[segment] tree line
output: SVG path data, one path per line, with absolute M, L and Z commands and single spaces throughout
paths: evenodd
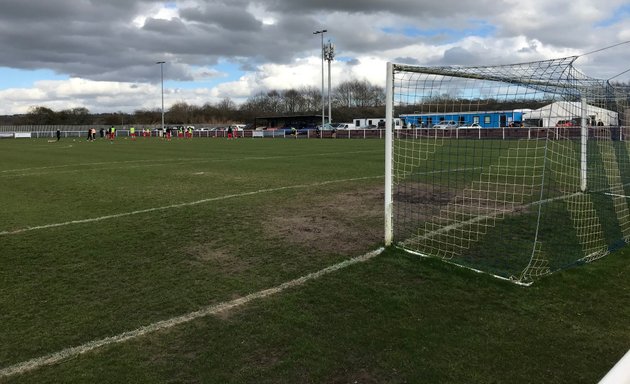
M 177 102 L 164 111 L 165 124 L 220 124 L 232 122 L 253 123 L 256 117 L 308 114 L 322 114 L 322 97 L 320 88 L 306 86 L 298 89 L 272 90 L 256 93 L 239 105 L 228 96 L 217 103 L 206 103 L 200 106 L 181 102 Z M 162 113 L 161 108 L 136 110 L 132 113 L 114 112 L 93 114 L 83 107 L 56 111 L 44 106 L 32 106 L 26 114 L 0 117 L 0 124 L 9 125 L 87 125 L 91 124 L 106 125 L 155 124 L 161 123 Z M 383 88 L 372 84 L 365 80 L 348 80 L 331 89 L 331 104 L 333 121 L 350 121 L 355 117 L 384 117 L 385 92 Z M 325 109 L 328 114 L 328 104 Z
M 262 117 L 292 115 L 320 115 L 322 111 L 322 97 L 320 87 L 306 86 L 298 89 L 270 90 L 255 94 L 239 105 L 228 97 L 216 103 L 206 103 L 201 106 L 189 104 L 185 102 L 177 102 L 165 111 L 165 124 L 224 124 L 233 122 L 244 123 L 253 123 L 256 117 Z M 116 112 L 94 114 L 82 107 L 56 111 L 44 106 L 34 106 L 24 115 L 0 116 L 0 125 L 119 125 L 140 124 L 153 125 L 160 124 L 162 114 L 160 108 L 136 110 L 132 113 Z M 357 117 L 383 117 L 385 113 L 385 90 L 364 80 L 348 80 L 331 89 L 331 103 L 333 122 L 350 122 Z M 444 111 L 446 107 L 458 104 L 457 98 L 450 95 L 438 95 L 428 100 L 424 100 L 422 105 L 397 106 L 397 114 L 412 113 L 421 110 L 425 113 Z M 485 110 L 504 110 L 520 108 L 539 108 L 550 101 L 529 99 L 508 101 L 502 100 L 487 99 L 474 101 L 478 104 L 483 105 Z M 616 82 L 611 84 L 616 90 L 630 95 L 630 83 Z M 464 105 L 471 101 L 461 99 L 459 104 Z M 328 113 L 327 103 L 324 111 Z

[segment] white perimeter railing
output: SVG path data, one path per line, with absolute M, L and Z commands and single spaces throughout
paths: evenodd
M 428 128 L 406 129 L 394 129 L 394 138 L 399 139 L 420 139 L 424 137 L 437 137 L 453 139 L 496 139 L 506 140 L 515 139 L 538 139 L 550 133 L 549 138 L 567 137 L 579 139 L 580 135 L 580 127 L 570 128 L 546 127 L 536 127 L 514 128 L 505 127 L 501 128 L 462 128 L 442 129 Z M 345 129 L 335 131 L 325 130 L 321 132 L 323 138 L 352 139 L 385 139 L 385 129 Z M 13 131 L 9 130 L 0 131 L 0 138 L 56 138 L 56 131 L 47 127 L 43 130 L 35 130 L 29 131 L 17 130 Z M 288 130 L 279 129 L 277 130 L 248 130 L 235 132 L 239 137 L 254 138 L 295 138 Z M 628 127 L 615 127 L 589 127 L 588 131 L 592 134 L 603 129 L 608 129 L 612 140 L 626 140 L 630 134 Z M 78 127 L 64 126 L 60 128 L 61 138 L 87 138 L 88 128 L 82 129 Z M 197 130 L 192 133 L 194 138 L 227 138 L 227 132 L 223 130 Z M 320 138 L 317 132 L 309 129 L 300 131 L 296 138 L 303 138 L 316 139 Z M 116 137 L 130 137 L 129 129 L 116 129 Z M 151 130 L 151 137 L 163 136 L 156 130 Z M 142 129 L 136 129 L 136 136 L 141 138 L 143 134 Z M 97 128 L 96 138 L 101 137 Z M 601 132 L 596 137 L 602 137 Z

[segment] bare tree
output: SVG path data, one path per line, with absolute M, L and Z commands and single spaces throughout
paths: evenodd
M 161 121 L 161 109 L 157 109 L 150 110 L 138 110 L 134 111 L 134 121 L 138 124 L 156 124 Z
M 42 106 L 34 106 L 30 107 L 25 119 L 27 124 L 48 125 L 53 124 L 57 124 L 57 118 L 56 114 L 52 109 Z
M 354 96 L 353 89 L 354 91 L 354 86 L 352 81 L 345 81 L 340 84 L 335 88 L 334 88 L 332 93 L 333 103 L 336 107 L 349 108 L 354 106 Z
M 267 93 L 267 104 L 268 108 L 267 112 L 276 113 L 283 113 L 283 99 L 281 93 L 276 90 L 272 90 Z
M 186 124 L 203 123 L 224 123 L 236 121 L 251 122 L 255 117 L 276 114 L 320 114 L 322 107 L 322 99 L 321 90 L 315 86 L 305 86 L 298 89 L 290 89 L 282 91 L 274 90 L 262 91 L 250 97 L 241 105 L 237 105 L 231 98 L 227 97 L 216 103 L 206 103 L 200 107 L 181 101 L 173 105 L 168 111 L 166 117 L 170 123 Z M 355 79 L 342 82 L 332 90 L 334 116 L 338 119 L 349 120 L 356 116 L 382 116 L 385 94 L 383 87 L 373 85 L 366 80 L 359 81 Z M 121 124 L 121 119 L 138 124 L 157 124 L 161 119 L 160 109 L 148 110 L 137 110 L 131 115 L 122 115 L 122 113 L 109 113 L 93 115 L 85 108 L 76 108 L 56 112 L 46 107 L 37 106 L 30 109 L 19 121 L 25 124 L 81 124 L 106 121 L 112 124 Z
M 231 111 L 229 112 L 237 110 L 237 106 L 235 102 L 230 98 L 229 97 L 225 97 L 216 106 L 218 110 Z
M 322 102 L 322 98 L 321 91 L 319 88 L 312 86 L 308 87 L 304 87 L 300 89 L 303 99 L 303 103 L 302 112 L 307 112 L 314 113 L 321 110 Z
M 177 102 L 171 106 L 168 112 L 168 118 L 169 122 L 174 123 L 185 124 L 190 122 L 189 120 L 190 108 L 188 104 L 184 102 Z
M 301 94 L 297 90 L 293 89 L 289 89 L 284 92 L 282 96 L 284 101 L 284 109 L 287 113 L 294 114 L 297 112 L 302 112 L 303 102 L 303 98 Z

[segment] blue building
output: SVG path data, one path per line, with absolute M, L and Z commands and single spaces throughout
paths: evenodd
M 483 128 L 494 128 L 514 126 L 521 126 L 523 121 L 523 114 L 532 110 L 527 109 L 518 109 L 514 110 L 488 111 L 461 112 L 443 113 L 436 113 L 402 114 L 398 117 L 403 121 L 402 126 L 408 128 L 412 127 L 419 128 L 430 128 L 437 124 L 451 121 L 455 122 L 455 126 L 470 126 L 473 124 L 478 124 Z

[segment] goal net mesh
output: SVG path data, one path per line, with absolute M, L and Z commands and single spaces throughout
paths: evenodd
M 391 138 L 391 229 L 393 241 L 398 247 L 424 256 L 435 257 L 527 285 L 539 277 L 581 262 L 588 262 L 602 257 L 630 240 L 630 221 L 629 208 L 630 184 L 628 112 L 628 90 L 605 81 L 588 77 L 572 66 L 577 56 L 560 59 L 511 65 L 472 67 L 422 67 L 391 64 L 391 116 L 402 118 L 402 129 L 394 129 Z

